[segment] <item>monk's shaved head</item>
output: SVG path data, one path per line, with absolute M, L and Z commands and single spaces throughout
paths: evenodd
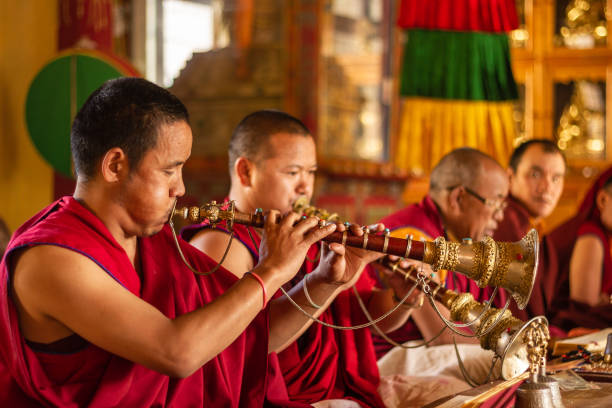
M 430 190 L 429 194 L 438 207 L 446 231 L 456 239 L 469 238 L 479 241 L 486 236 L 492 236 L 499 223 L 503 218 L 503 204 L 508 194 L 508 175 L 496 160 L 486 154 L 472 148 L 463 147 L 452 151 L 443 157 L 432 171 L 430 179 Z
M 230 174 L 236 160 L 240 157 L 245 157 L 253 161 L 265 159 L 269 154 L 269 141 L 271 136 L 281 133 L 311 137 L 310 132 L 300 120 L 282 111 L 270 110 L 261 110 L 250 114 L 243 119 L 236 127 L 231 137 L 228 151 Z
M 435 195 L 450 188 L 462 185 L 467 186 L 474 186 L 478 184 L 480 178 L 484 173 L 492 165 L 502 170 L 503 169 L 496 160 L 484 153 L 472 148 L 466 147 L 453 150 L 441 159 L 432 171 L 430 178 L 430 194 Z

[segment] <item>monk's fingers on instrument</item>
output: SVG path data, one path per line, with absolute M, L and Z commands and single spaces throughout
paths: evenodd
M 363 227 L 357 224 L 351 224 L 349 227 L 349 231 L 354 235 L 358 236 L 362 236 L 364 233 L 364 229 L 367 227 Z
M 347 223 L 336 223 L 338 233 L 339 232 L 344 232 L 347 228 Z
M 336 224 L 332 223 L 329 223 L 316 228 L 312 228 L 306 232 L 305 232 L 304 236 L 304 240 L 309 246 L 322 239 L 336 230 Z
M 292 226 L 292 234 L 301 239 L 306 232 L 312 229 L 317 227 L 321 221 L 317 217 L 313 216 L 300 216 L 298 219 L 296 224 Z
M 299 221 L 301 220 L 301 215 L 295 212 L 291 211 L 292 212 L 288 212 L 284 217 L 283 216 L 280 222 L 280 227 L 285 230 L 293 229 L 295 224 Z
M 385 230 L 385 228 L 384 224 L 380 223 L 375 223 L 377 224 L 372 224 L 368 226 L 367 227 L 369 232 L 372 233 L 376 233 L 381 232 Z
M 346 247 L 338 243 L 330 243 L 328 246 L 329 250 L 337 255 L 342 256 L 344 256 L 346 251 Z
M 404 259 L 400 260 L 399 266 L 404 269 L 412 269 L 419 268 L 422 262 L 420 261 L 413 260 L 409 259 Z
M 276 225 L 280 216 L 280 212 L 276 210 L 270 210 L 265 213 L 264 218 L 264 227 L 268 229 Z

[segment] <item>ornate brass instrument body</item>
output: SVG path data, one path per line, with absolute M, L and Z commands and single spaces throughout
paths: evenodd
M 431 295 L 446 308 L 450 311 L 453 320 L 465 323 L 474 321 L 473 327 L 475 334 L 487 333 L 478 337 L 482 348 L 493 351 L 501 360 L 502 365 L 501 372 L 503 378 L 508 379 L 516 377 L 526 371 L 529 367 L 528 350 L 524 338 L 524 331 L 535 323 L 547 326 L 548 322 L 545 317 L 539 316 L 525 322 L 512 316 L 509 310 L 502 310 L 491 307 L 483 315 L 482 313 L 486 306 L 476 301 L 470 293 L 459 293 L 443 287 L 434 281 L 428 280 L 428 284 Z M 398 263 L 393 263 L 385 258 L 381 263 L 395 272 L 401 274 L 408 280 L 416 284 L 419 289 L 423 290 L 422 281 L 418 279 L 416 269 L 402 269 Z M 491 328 L 502 312 L 503 314 L 496 325 Z
M 536 275 L 539 243 L 537 231 L 533 228 L 524 238 L 516 242 L 497 242 L 488 236 L 481 242 L 470 242 L 458 243 L 446 241 L 442 236 L 432 241 L 414 241 L 410 238 L 406 239 L 391 237 L 387 234 L 379 235 L 366 233 L 362 236 L 351 235 L 348 231 L 331 233 L 323 241 L 340 243 L 346 245 L 422 261 L 431 265 L 434 270 L 445 269 L 461 273 L 477 282 L 480 287 L 499 286 L 508 290 L 520 309 L 524 309 L 528 302 Z M 247 214 L 236 211 L 233 202 L 220 204 L 214 201 L 199 207 L 185 207 L 174 211 L 172 216 L 179 216 L 192 223 L 199 223 L 207 219 L 213 226 L 225 220 L 230 230 L 234 223 L 263 227 L 264 217 L 262 212 Z

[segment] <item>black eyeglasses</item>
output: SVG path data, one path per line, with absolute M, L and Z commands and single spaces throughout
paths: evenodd
M 491 199 L 485 198 L 480 195 L 473 190 L 465 186 L 460 186 L 468 193 L 484 204 L 486 206 L 497 211 L 503 212 L 507 206 L 507 202 L 503 199 Z M 448 187 L 447 190 L 453 190 L 461 185 L 455 185 L 457 186 Z

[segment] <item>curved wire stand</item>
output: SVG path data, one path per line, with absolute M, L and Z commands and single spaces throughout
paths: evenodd
M 480 383 L 472 378 L 467 371 L 462 358 L 459 352 L 457 344 L 453 336 L 453 342 L 456 355 L 458 361 L 458 365 L 463 376 L 466 381 L 470 386 L 474 388 L 481 385 L 488 383 L 491 379 L 495 366 L 500 359 L 498 355 L 494 354 L 489 371 L 486 378 Z

